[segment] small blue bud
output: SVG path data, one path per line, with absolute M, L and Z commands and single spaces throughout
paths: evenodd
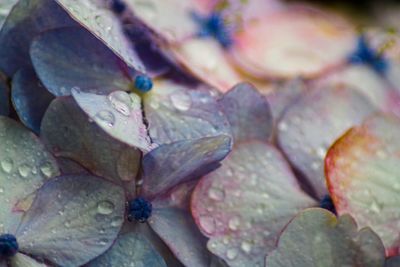
M 214 12 L 207 16 L 203 17 L 193 12 L 192 16 L 195 22 L 199 25 L 199 29 L 198 36 L 201 37 L 213 37 L 219 42 L 222 47 L 227 48 L 231 46 L 233 42 L 231 36 L 229 29 L 226 23 L 223 18 L 222 14 L 218 12 Z
M 126 8 L 126 7 L 125 3 L 121 0 L 112 0 L 112 2 L 111 7 L 114 12 L 118 14 L 120 14 L 124 12 Z
M 380 74 L 384 75 L 389 67 L 388 61 L 381 55 L 379 53 L 369 46 L 368 42 L 364 35 L 361 35 L 358 39 L 357 47 L 355 51 L 349 56 L 348 61 L 352 64 L 364 64 L 370 66 L 374 70 Z
M 145 93 L 151 90 L 153 86 L 153 82 L 152 82 L 151 78 L 146 75 L 137 75 L 134 82 L 134 85 L 136 89 L 144 93 Z
M 335 214 L 336 214 L 336 210 L 333 202 L 330 196 L 331 195 L 325 195 L 320 201 L 320 207 L 324 209 L 328 210 Z
M 15 237 L 16 236 L 14 236 L 10 234 L 4 234 L 0 235 L 0 259 L 5 259 L 14 256 L 18 251 L 19 250 L 19 246 Z
M 151 216 L 152 212 L 152 206 L 151 202 L 150 202 L 145 199 L 141 197 L 137 197 L 129 202 L 128 205 L 128 219 L 129 221 L 133 221 L 135 220 L 141 222 L 146 222 L 149 217 Z

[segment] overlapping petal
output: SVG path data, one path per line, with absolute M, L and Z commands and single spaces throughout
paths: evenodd
M 346 86 L 335 85 L 337 86 L 323 86 L 314 88 L 304 93 L 299 100 L 292 104 L 286 111 L 278 125 L 278 140 L 279 144 L 292 164 L 301 171 L 305 175 L 319 197 L 323 197 L 327 193 L 326 184 L 323 172 L 323 161 L 328 147 L 347 130 L 354 125 L 360 124 L 368 115 L 375 111 L 374 107 L 365 96 L 354 90 Z
M 285 229 L 280 237 L 277 250 L 267 257 L 266 264 L 267 267 L 318 267 L 322 266 L 326 267 L 349 266 L 378 267 L 383 267 L 385 262 L 383 244 L 377 235 L 369 228 L 364 228 L 358 231 L 355 223 L 349 215 L 342 216 L 337 219 L 332 213 L 322 209 L 308 209 L 298 214 Z
M 399 223 L 400 215 L 397 205 L 399 200 L 400 180 L 398 169 L 399 163 L 399 148 L 398 136 L 400 132 L 400 120 L 392 115 L 379 114 L 367 119 L 362 125 L 351 129 L 330 148 L 325 160 L 325 170 L 329 187 L 338 214 L 350 213 L 361 227 L 370 226 L 381 238 L 389 255 L 399 254 Z

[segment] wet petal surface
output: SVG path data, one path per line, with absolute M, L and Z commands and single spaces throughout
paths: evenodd
M 21 253 L 16 254 L 11 260 L 11 267 L 46 267 L 47 265 L 37 262 L 37 261 L 30 257 Z
M 30 132 L 20 124 L 6 117 L 0 116 L 0 203 L 0 233 L 14 233 L 16 227 L 22 214 L 21 210 L 15 209 L 16 204 L 30 195 L 38 188 L 49 178 L 58 174 L 58 168 L 55 160 L 51 154 L 47 152 L 44 146 L 34 134 Z
M 323 163 L 328 147 L 341 135 L 352 126 L 361 123 L 364 118 L 376 110 L 369 101 L 362 95 L 356 91 L 350 88 L 342 86 L 329 86 L 327 87 L 317 87 L 307 92 L 295 103 L 289 107 L 277 125 L 278 131 L 278 141 L 280 146 L 293 165 L 301 171 L 307 178 L 314 189 L 316 194 L 321 198 L 327 193 L 326 184 L 323 172 Z
M 119 58 L 106 46 L 88 31 L 79 27 L 69 27 L 48 31 L 35 38 L 30 49 L 30 53 L 34 67 L 39 77 L 49 91 L 57 96 L 66 95 L 70 95 L 72 88 L 79 88 L 79 90 L 105 94 L 119 89 L 129 91 L 131 81 L 129 77 L 129 70 L 127 65 Z M 60 40 L 69 40 L 65 42 Z
M 196 222 L 203 234 L 210 238 L 207 245 L 209 250 L 223 259 L 231 266 L 263 266 L 265 256 L 275 248 L 276 241 L 282 229 L 296 213 L 302 209 L 317 204 L 302 191 L 295 177 L 280 152 L 267 143 L 254 141 L 241 144 L 235 147 L 222 164 L 220 168 L 203 178 L 196 187 L 192 197 L 191 209 Z
M 266 266 L 271 267 L 318 267 L 322 266 L 326 267 L 347 266 L 383 267 L 384 263 L 384 247 L 378 236 L 369 228 L 364 228 L 358 231 L 355 223 L 349 215 L 345 215 L 337 219 L 332 213 L 322 209 L 308 209 L 298 214 L 285 229 L 280 238 L 277 250 L 267 257 Z
M 400 160 L 399 155 L 400 145 L 398 139 L 400 132 L 400 120 L 394 116 L 382 114 L 370 117 L 360 126 L 352 128 L 332 146 L 328 152 L 325 162 L 326 174 L 330 192 L 336 207 L 338 214 L 350 213 L 361 227 L 370 226 L 382 239 L 389 255 L 399 254 L 400 238 L 398 234 L 400 227 L 399 223 L 400 213 L 396 206 L 400 199 L 400 178 L 398 169 Z
M 227 119 L 218 106 L 216 101 L 210 94 L 210 92 L 201 90 L 192 90 L 186 87 L 170 81 L 164 80 L 155 82 L 153 91 L 144 96 L 144 110 L 149 127 L 149 133 L 154 143 L 158 144 L 162 144 L 189 139 L 194 139 L 222 134 L 230 134 L 230 128 Z
M 48 181 L 38 192 L 33 204 L 23 218 L 18 228 L 16 236 L 20 245 L 20 250 L 26 253 L 47 259 L 56 264 L 67 266 L 78 266 L 86 263 L 95 257 L 101 254 L 109 248 L 116 238 L 124 220 L 125 202 L 124 189 L 100 178 L 92 176 L 62 176 Z
M 230 152 L 232 144 L 231 137 L 224 135 L 202 138 L 202 139 L 182 141 L 170 144 L 162 145 L 153 150 L 144 157 L 142 165 L 143 169 L 143 179 L 142 194 L 147 198 L 151 198 L 157 195 L 167 192 L 175 186 L 191 179 L 199 177 L 214 169 L 223 158 Z
M 134 147 L 129 146 L 114 139 L 93 122 L 90 122 L 88 118 L 71 97 L 65 98 L 57 98 L 52 102 L 43 119 L 41 129 L 41 136 L 49 149 L 58 157 L 63 157 L 71 159 L 79 163 L 92 172 L 96 174 L 116 182 L 125 181 L 129 181 L 135 178 L 137 174 L 139 166 L 141 154 L 139 150 Z

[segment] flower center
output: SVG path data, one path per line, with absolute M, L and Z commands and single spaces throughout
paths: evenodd
M 320 207 L 324 209 L 328 210 L 335 214 L 336 214 L 336 210 L 333 202 L 330 196 L 331 195 L 325 195 L 320 201 Z
M 232 39 L 229 30 L 228 26 L 220 12 L 213 12 L 209 15 L 204 17 L 194 12 L 192 14 L 193 20 L 198 24 L 199 28 L 198 37 L 212 37 L 216 39 L 224 48 L 228 48 L 232 43 Z
M 10 234 L 4 234 L 0 235 L 0 259 L 3 259 L 8 258 L 14 256 L 18 251 L 19 250 L 19 246 L 15 236 L 14 236 Z
M 370 66 L 374 70 L 380 74 L 384 75 L 388 68 L 388 63 L 386 59 L 379 53 L 369 46 L 368 42 L 364 35 L 362 35 L 358 38 L 358 42 L 356 50 L 351 54 L 349 58 L 349 62 L 353 64 L 364 64 Z
M 145 93 L 151 90 L 153 86 L 153 82 L 152 82 L 151 78 L 146 75 L 137 75 L 135 78 L 134 85 L 136 89 L 143 93 Z
M 150 202 L 145 199 L 141 197 L 138 197 L 128 202 L 128 219 L 129 221 L 133 221 L 135 220 L 141 222 L 146 222 L 151 215 L 152 213 L 152 206 L 151 202 Z

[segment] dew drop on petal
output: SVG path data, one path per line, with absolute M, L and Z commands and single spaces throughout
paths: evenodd
M 107 215 L 111 214 L 114 210 L 115 207 L 113 203 L 109 201 L 103 201 L 98 203 L 97 210 L 99 214 Z
M 19 166 L 18 170 L 20 175 L 24 178 L 26 178 L 29 174 L 31 170 L 31 167 L 27 164 L 23 164 Z
M 235 216 L 231 218 L 228 223 L 229 228 L 234 231 L 237 230 L 240 225 L 240 218 L 237 216 Z
M 40 170 L 42 174 L 46 176 L 48 178 L 52 177 L 54 173 L 54 169 L 51 163 L 49 162 L 47 162 L 45 163 L 40 166 Z
M 3 159 L 5 160 L 1 161 L 1 168 L 5 171 L 3 172 L 9 173 L 11 172 L 14 165 L 13 161 L 11 160 L 13 159 Z
M 131 112 L 132 100 L 128 93 L 127 93 L 123 91 L 115 91 L 111 93 L 110 93 L 108 97 L 109 100 L 114 109 L 120 113 L 125 116 L 129 116 Z
M 226 254 L 226 255 L 229 260 L 233 260 L 237 257 L 238 253 L 237 249 L 233 248 L 230 249 L 229 248 Z
M 207 216 L 201 216 L 199 219 L 199 221 L 200 225 L 205 232 L 209 234 L 213 234 L 215 232 L 216 224 L 215 219 L 211 217 Z
M 224 191 L 222 189 L 216 188 L 210 188 L 208 192 L 208 196 L 212 199 L 218 201 L 222 201 L 224 199 L 225 195 Z
M 102 124 L 104 124 L 110 127 L 113 127 L 115 123 L 115 117 L 113 113 L 107 110 L 100 110 L 95 116 L 98 122 Z
M 172 93 L 170 96 L 171 101 L 173 105 L 177 110 L 184 111 L 189 110 L 192 104 L 192 101 L 191 97 L 188 93 L 184 92 L 175 92 L 177 93 Z
M 241 244 L 241 248 L 245 253 L 249 254 L 251 252 L 252 246 L 249 242 L 245 241 L 244 240 Z

